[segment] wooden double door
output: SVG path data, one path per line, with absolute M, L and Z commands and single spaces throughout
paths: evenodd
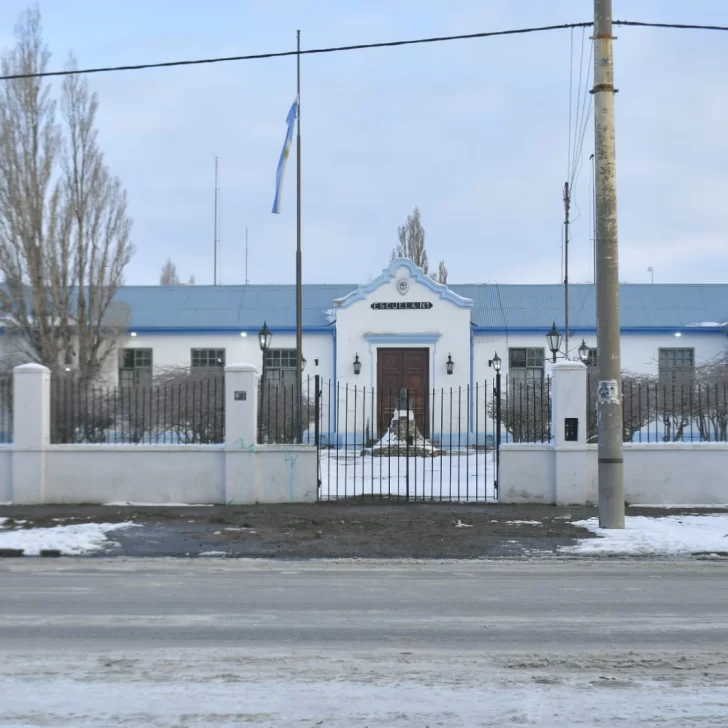
M 409 396 L 409 405 L 414 414 L 418 429 L 425 437 L 429 437 L 429 350 L 416 348 L 378 348 L 377 353 L 377 382 L 378 436 L 381 437 L 388 430 L 401 391 L 407 388 Z

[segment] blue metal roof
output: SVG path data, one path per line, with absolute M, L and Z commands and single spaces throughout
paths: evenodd
M 295 327 L 295 285 L 241 285 L 236 286 L 128 286 L 119 290 L 116 300 L 129 306 L 132 317 L 131 328 L 150 329 L 250 330 L 259 328 L 265 320 L 272 329 Z M 728 284 L 622 284 L 620 295 L 622 328 L 678 328 L 706 322 L 728 322 Z M 454 293 L 473 301 L 472 322 L 475 326 L 496 329 L 538 329 L 550 327 L 552 322 L 563 325 L 564 290 L 562 285 L 453 284 L 449 287 Z M 357 285 L 306 284 L 303 288 L 303 325 L 308 329 L 330 325 L 325 311 L 333 309 L 333 301 L 357 290 Z M 595 290 L 593 285 L 578 284 L 570 286 L 570 328 L 594 328 L 596 321 Z

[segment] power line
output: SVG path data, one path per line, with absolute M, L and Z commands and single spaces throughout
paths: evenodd
M 383 42 L 301 50 L 299 55 L 311 55 L 370 49 L 395 47 L 504 36 L 528 34 L 532 33 L 592 26 L 591 22 L 574 23 L 465 34 Z M 6 80 L 100 73 L 210 64 L 297 56 L 299 51 L 289 51 L 189 60 L 80 69 L 71 69 L 28 74 L 15 74 L 0 76 L 0 80 Z
M 385 48 L 504 36 L 520 35 L 557 30 L 592 27 L 594 22 L 579 22 L 554 25 L 511 29 L 506 30 L 382 42 L 301 50 L 299 55 L 313 55 L 349 51 Z M 299 51 L 283 51 L 256 54 L 151 63 L 63 70 L 26 74 L 13 74 L 0 76 L 0 80 L 16 80 L 28 78 L 57 77 L 61 76 L 129 71 L 222 63 L 288 57 L 297 55 Z M 728 26 L 627 21 L 615 20 L 612 25 L 622 26 L 663 28 L 664 29 L 728 31 Z
M 622 26 L 645 27 L 686 30 L 690 29 L 699 30 L 728 31 L 728 26 L 692 24 L 665 23 L 614 20 L 612 25 Z

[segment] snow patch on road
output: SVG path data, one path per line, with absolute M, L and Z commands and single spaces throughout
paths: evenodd
M 0 534 L 0 549 L 22 549 L 27 556 L 38 556 L 42 550 L 58 550 L 64 555 L 83 555 L 101 551 L 116 544 L 112 541 L 107 540 L 107 533 L 133 527 L 139 525 L 129 522 L 123 523 L 90 523 L 59 526 L 44 528 L 24 529 L 9 531 L 5 528 Z
M 562 547 L 560 552 L 584 555 L 617 554 L 642 556 L 647 555 L 675 556 L 711 552 L 728 552 L 728 515 L 723 514 L 705 515 L 670 516 L 654 518 L 642 516 L 628 516 L 625 520 L 625 529 L 600 529 L 597 518 L 573 522 L 573 525 L 583 527 L 601 538 L 582 540 L 574 546 Z

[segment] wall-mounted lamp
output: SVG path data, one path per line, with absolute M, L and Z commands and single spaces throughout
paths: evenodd
M 244 338 L 247 337 L 247 332 L 242 332 L 241 331 L 240 336 Z
M 452 375 L 454 372 L 454 363 L 450 354 L 448 354 L 448 358 L 446 364 L 446 370 L 448 375 Z
M 502 363 L 501 359 L 496 352 L 493 358 L 488 362 L 488 366 L 493 368 L 496 372 L 500 372 Z
M 354 359 L 353 366 L 354 374 L 358 376 L 360 374 L 361 370 L 361 363 L 358 356 L 358 352 L 355 356 L 355 361 Z
M 135 337 L 137 336 L 137 332 L 133 331 L 129 333 L 131 337 Z
M 675 335 L 675 337 L 679 337 L 678 338 L 682 336 L 681 332 L 676 332 Z

